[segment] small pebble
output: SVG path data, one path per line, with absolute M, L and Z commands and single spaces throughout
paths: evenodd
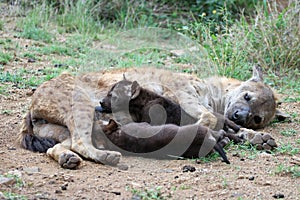
M 55 190 L 56 195 L 57 194 L 61 194 L 63 192 L 60 190 Z
M 253 176 L 252 176 L 248 178 L 251 182 L 252 181 L 256 178 Z
M 274 193 L 273 198 L 277 199 L 284 198 L 284 194 L 278 193 L 279 194 L 275 194 Z
M 67 190 L 67 185 L 63 185 L 62 187 L 61 185 L 61 190 Z
M 32 58 L 29 58 L 28 61 L 28 63 L 32 63 L 36 62 L 36 60 Z
M 188 165 L 187 165 L 182 168 L 183 172 L 192 172 L 196 171 L 196 168 L 192 166 Z
M 201 164 L 201 160 L 197 159 L 195 161 L 196 164 Z
M 117 192 L 113 191 L 114 192 L 110 192 L 116 195 L 121 195 L 121 192 Z
M 127 171 L 129 169 L 128 165 L 124 164 L 118 164 L 118 166 L 117 166 L 119 170 Z

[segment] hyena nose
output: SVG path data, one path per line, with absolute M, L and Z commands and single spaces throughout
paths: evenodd
M 245 121 L 249 114 L 249 111 L 247 110 L 241 110 L 239 109 L 235 111 L 232 115 L 232 119 L 235 121 Z

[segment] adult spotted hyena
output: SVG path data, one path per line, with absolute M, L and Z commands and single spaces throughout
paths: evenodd
M 120 161 L 121 153 L 105 149 L 105 140 L 102 136 L 97 135 L 98 138 L 93 140 L 92 134 L 95 129 L 94 116 L 94 107 L 98 105 L 99 100 L 103 99 L 111 87 L 117 82 L 123 79 L 124 73 L 127 80 L 138 81 L 144 87 L 158 94 L 171 99 L 179 104 L 190 115 L 198 119 L 199 123 L 212 129 L 216 128 L 218 121 L 213 113 L 219 113 L 223 115 L 243 127 L 256 129 L 266 126 L 276 114 L 276 99 L 271 88 L 263 83 L 261 67 L 253 67 L 253 77 L 246 81 L 241 81 L 224 77 L 215 77 L 203 80 L 192 75 L 181 73 L 177 73 L 166 70 L 151 68 L 132 68 L 83 74 L 75 77 L 65 73 L 58 77 L 42 84 L 33 94 L 31 103 L 27 114 L 22 123 L 20 134 L 20 142 L 24 148 L 30 149 L 34 151 L 39 151 L 40 146 L 47 146 L 42 150 L 47 151 L 47 154 L 59 162 L 62 167 L 71 168 L 78 166 L 81 161 L 80 156 L 101 163 L 114 165 Z M 47 141 L 51 141 L 56 144 L 52 147 Z M 250 140 L 254 135 L 253 134 L 246 139 Z M 63 137 L 58 136 L 63 133 Z

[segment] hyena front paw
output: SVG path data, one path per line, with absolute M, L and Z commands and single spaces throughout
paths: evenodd
M 238 134 L 241 139 L 248 141 L 253 145 L 256 145 L 257 149 L 260 150 L 271 150 L 276 147 L 277 147 L 275 140 L 270 134 L 266 133 L 257 132 L 249 129 L 243 128 L 241 128 Z
M 120 152 L 112 151 L 101 151 L 97 153 L 97 158 L 95 160 L 96 162 L 101 163 L 107 165 L 113 165 L 113 166 L 118 164 L 121 158 L 121 154 Z
M 77 154 L 70 152 L 66 153 L 62 153 L 59 157 L 58 163 L 59 163 L 61 167 L 68 169 L 74 169 L 78 167 L 82 161 L 82 160 Z
M 259 150 L 271 150 L 276 147 L 277 147 L 277 145 L 274 139 L 270 134 L 266 133 L 257 133 L 250 141 L 250 142 L 252 145 L 256 145 L 256 148 Z

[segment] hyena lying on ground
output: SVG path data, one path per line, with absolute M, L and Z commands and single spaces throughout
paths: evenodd
M 167 97 L 180 104 L 183 109 L 191 116 L 199 119 L 199 123 L 212 129 L 216 127 L 218 121 L 213 112 L 220 113 L 243 127 L 250 128 L 261 128 L 267 125 L 275 115 L 276 105 L 274 94 L 270 88 L 262 82 L 262 72 L 260 68 L 256 67 L 253 72 L 253 76 L 250 80 L 243 82 L 233 79 L 222 77 L 216 77 L 202 80 L 192 75 L 171 72 L 171 71 L 152 68 L 130 68 L 96 73 L 94 72 L 75 77 L 65 73 L 58 77 L 42 84 L 33 94 L 29 111 L 23 121 L 19 137 L 23 147 L 29 149 L 32 144 L 31 141 L 40 141 L 46 137 L 52 139 L 59 138 L 58 143 L 51 148 L 47 150 L 47 154 L 59 162 L 64 167 L 71 168 L 77 165 L 81 162 L 81 157 L 101 163 L 114 165 L 120 161 L 121 153 L 104 149 L 105 141 L 101 138 L 94 141 L 92 137 L 94 122 L 94 109 L 98 102 L 106 95 L 108 90 L 117 82 L 123 79 L 123 73 L 128 80 L 136 81 L 143 83 L 143 87 L 163 96 Z M 245 139 L 250 140 L 255 137 L 262 138 L 262 134 L 242 129 Z M 60 129 L 67 128 L 70 134 L 63 137 L 59 137 Z M 266 143 L 262 140 L 257 140 L 259 145 Z M 49 130 L 46 134 L 39 130 Z M 96 149 L 94 143 L 98 144 Z M 46 122 L 47 124 L 39 123 Z

